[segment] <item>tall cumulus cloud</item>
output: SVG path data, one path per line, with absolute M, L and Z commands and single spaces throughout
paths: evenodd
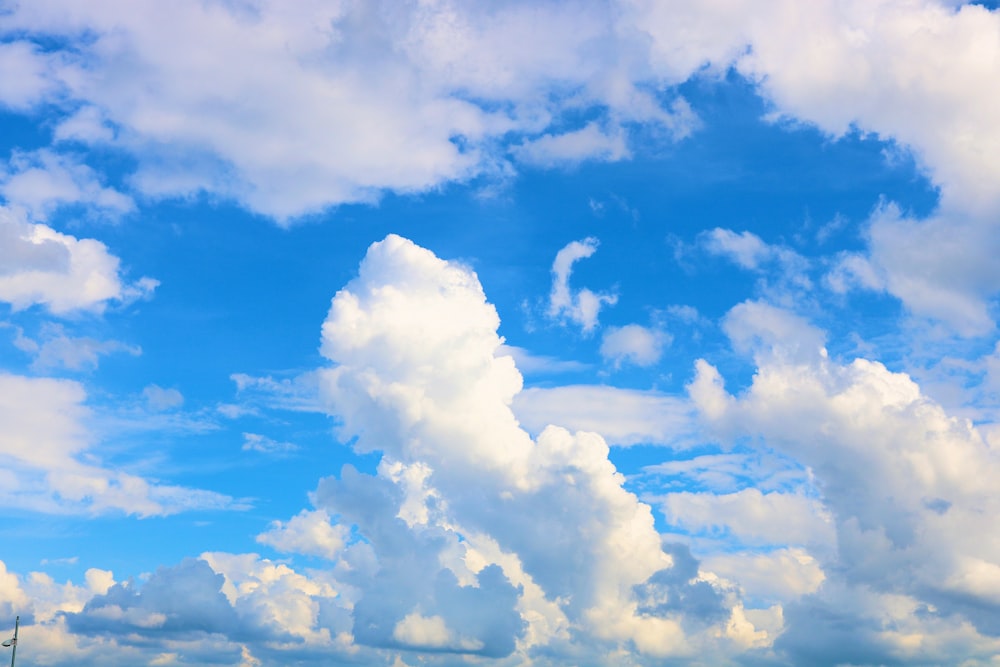
M 686 609 L 670 592 L 670 586 L 685 585 L 701 577 L 696 564 L 679 569 L 676 553 L 664 547 L 649 507 L 623 488 L 624 478 L 608 459 L 608 446 L 599 435 L 549 426 L 534 440 L 517 422 L 510 405 L 523 384 L 511 357 L 496 355 L 503 341 L 496 332 L 500 320 L 470 268 L 440 259 L 400 237 L 392 236 L 371 246 L 356 278 L 335 296 L 323 332 L 322 352 L 335 364 L 323 374 L 322 392 L 330 411 L 341 419 L 340 437 L 360 451 L 382 451 L 383 458 L 375 477 L 346 468 L 340 478 L 323 479 L 312 499 L 318 506 L 352 524 L 366 537 L 382 567 L 373 582 L 359 583 L 363 594 L 354 611 L 357 639 L 378 645 L 437 644 L 442 650 L 503 653 L 572 638 L 605 651 L 623 646 L 651 656 L 689 655 L 709 625 L 737 642 L 747 639 L 729 625 L 734 601 L 702 580 L 701 605 Z M 467 616 L 476 588 L 491 591 L 490 621 L 478 627 Z M 494 637 L 503 627 L 507 637 Z

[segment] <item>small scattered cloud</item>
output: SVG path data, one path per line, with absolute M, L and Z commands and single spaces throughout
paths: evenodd
M 184 398 L 181 392 L 174 388 L 163 388 L 155 384 L 150 384 L 144 388 L 142 394 L 146 404 L 149 409 L 155 412 L 167 411 L 181 407 L 184 402 Z
M 610 211 L 616 211 L 623 214 L 636 223 L 641 217 L 640 211 L 629 203 L 625 198 L 619 195 L 612 193 L 605 199 L 599 199 L 592 197 L 588 198 L 588 206 L 593 214 L 598 217 L 603 217 Z
M 704 324 L 709 321 L 695 307 L 684 304 L 674 304 L 667 307 L 664 312 L 674 318 L 685 324 L 691 325 L 698 324 Z
M 775 253 L 774 249 L 765 243 L 756 235 L 748 231 L 737 233 L 727 229 L 717 228 L 704 233 L 704 245 L 710 253 L 728 257 L 743 269 L 757 270 L 763 262 L 769 260 Z
M 275 407 L 288 410 L 310 412 L 319 411 L 318 394 L 318 379 L 315 373 L 306 372 L 296 376 L 277 379 L 271 376 L 253 376 L 243 373 L 234 373 L 229 377 L 236 385 L 237 397 L 241 400 L 236 409 L 225 408 L 231 415 L 240 411 L 244 414 L 253 414 L 260 406 Z
M 817 494 L 809 471 L 787 456 L 780 456 L 772 452 L 758 451 L 754 453 L 732 452 L 701 454 L 688 458 L 677 458 L 643 467 L 643 476 L 656 478 L 655 487 L 668 490 L 696 490 L 722 494 L 753 488 L 766 492 L 778 491 L 811 495 Z
M 792 249 L 782 245 L 768 244 L 755 234 L 749 231 L 737 232 L 722 228 L 715 228 L 701 234 L 699 238 L 701 245 L 711 254 L 727 258 L 743 269 L 763 275 L 773 272 L 780 286 L 800 290 L 808 290 L 812 288 L 812 282 L 809 276 L 810 264 L 809 260 Z
M 53 139 L 57 142 L 77 142 L 89 145 L 110 143 L 115 137 L 115 132 L 108 124 L 101 111 L 97 106 L 87 105 L 82 107 L 59 123 L 53 131 Z
M 664 348 L 670 344 L 672 337 L 665 331 L 654 328 L 649 328 L 636 324 L 631 324 L 621 327 L 611 327 L 605 331 L 600 348 L 600 354 L 607 362 L 611 362 L 616 369 L 625 364 L 631 364 L 642 367 L 652 366 L 660 361 Z
M 40 561 L 40 565 L 47 565 L 68 566 L 77 564 L 79 560 L 79 556 L 74 556 L 72 557 L 50 559 L 46 558 Z
M 606 305 L 614 305 L 617 301 L 617 295 L 610 293 L 596 293 L 586 288 L 581 288 L 574 291 L 569 285 L 573 264 L 594 254 L 598 246 L 598 239 L 591 237 L 578 241 L 573 241 L 560 250 L 557 254 L 552 267 L 553 280 L 548 309 L 548 317 L 555 319 L 564 319 L 579 325 L 584 333 L 591 333 L 597 327 L 600 310 Z
M 41 149 L 33 152 L 14 152 L 6 169 L 0 169 L 0 192 L 9 206 L 25 210 L 34 221 L 44 221 L 57 207 L 69 205 L 80 205 L 94 214 L 116 219 L 135 210 L 136 206 L 131 197 L 119 191 L 100 184 L 98 173 L 90 167 L 75 160 L 71 155 L 55 152 L 49 149 Z
M 290 442 L 277 441 L 266 436 L 254 433 L 243 433 L 244 441 L 242 447 L 242 451 L 253 451 L 266 454 L 279 454 L 288 453 L 297 450 L 298 446 Z
M 347 544 L 350 533 L 349 528 L 340 524 L 332 523 L 330 515 L 323 509 L 311 511 L 305 509 L 287 522 L 273 521 L 267 530 L 256 537 L 258 543 L 270 546 L 280 552 L 301 554 L 320 557 L 331 561 L 336 560 Z
M 625 130 L 619 127 L 609 134 L 594 121 L 581 129 L 561 134 L 546 134 L 538 138 L 529 140 L 512 149 L 512 153 L 521 163 L 548 168 L 569 164 L 574 165 L 586 160 L 596 160 L 613 162 L 630 157 Z
M 827 222 L 819 226 L 815 235 L 817 243 L 821 245 L 826 243 L 835 235 L 839 233 L 847 227 L 850 222 L 847 217 L 839 213 L 837 213 Z
M 33 356 L 32 369 L 47 371 L 62 369 L 73 371 L 91 371 L 98 368 L 100 357 L 120 352 L 135 356 L 141 355 L 142 351 L 140 347 L 111 340 L 103 341 L 88 337 L 75 337 L 67 334 L 65 327 L 60 324 L 49 323 L 42 326 L 38 341 L 27 336 L 20 327 L 15 327 L 14 346 Z M 0 324 L 0 328 L 10 325 Z
M 230 403 L 222 403 L 216 406 L 216 412 L 228 419 L 236 419 L 248 415 L 255 415 L 259 414 L 258 408 Z
M 131 284 L 122 281 L 119 258 L 110 254 L 104 244 L 92 239 L 79 239 L 56 231 L 46 225 L 29 222 L 22 212 L 6 207 L 0 207 L 0 300 L 9 303 L 16 312 L 40 304 L 54 314 L 64 316 L 80 311 L 103 312 L 110 302 L 124 303 L 151 296 L 159 282 L 145 277 Z

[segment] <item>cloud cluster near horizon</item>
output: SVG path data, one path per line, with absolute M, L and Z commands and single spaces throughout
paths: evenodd
M 470 268 L 444 260 L 396 235 L 371 246 L 356 278 L 336 294 L 323 329 L 323 353 L 333 364 L 319 372 L 321 403 L 341 420 L 340 438 L 382 458 L 374 475 L 346 466 L 339 475 L 322 479 L 310 497 L 314 507 L 273 525 L 257 540 L 282 552 L 322 558 L 330 568 L 304 572 L 249 554 L 210 553 L 158 571 L 143 584 L 105 581 L 99 588 L 48 590 L 51 608 L 36 612 L 45 632 L 65 634 L 79 656 L 90 650 L 81 635 L 97 636 L 134 651 L 153 638 L 185 637 L 187 656 L 206 651 L 269 660 L 268 641 L 291 642 L 310 655 L 346 656 L 367 650 L 370 664 L 387 664 L 397 650 L 529 660 L 548 655 L 554 664 L 584 653 L 606 663 L 625 650 L 641 663 L 711 656 L 716 663 L 745 658 L 811 661 L 823 650 L 836 660 L 839 627 L 853 622 L 858 640 L 853 656 L 867 665 L 894 659 L 946 660 L 955 641 L 965 642 L 964 655 L 984 657 L 996 650 L 1000 607 L 997 545 L 979 537 L 989 533 L 997 497 L 990 484 L 1000 460 L 971 424 L 949 416 L 907 377 L 863 358 L 844 364 L 828 358 L 820 331 L 796 315 L 757 301 L 734 306 L 724 324 L 735 348 L 754 357 L 758 374 L 744 395 L 729 395 L 716 368 L 699 360 L 688 400 L 700 417 L 680 411 L 676 418 L 731 448 L 711 461 L 697 455 L 647 470 L 649 478 L 680 475 L 685 488 L 650 497 L 674 527 L 705 538 L 702 563 L 656 528 L 651 507 L 626 488 L 599 433 L 545 426 L 534 437 L 520 427 L 513 410 L 523 383 L 497 332 L 500 320 Z M 12 578 L 5 600 L 23 599 L 37 580 Z M 555 416 L 580 398 L 556 392 L 548 401 Z M 734 443 L 759 438 L 757 462 Z M 621 405 L 653 398 L 621 393 Z M 870 483 L 873 469 L 884 484 Z

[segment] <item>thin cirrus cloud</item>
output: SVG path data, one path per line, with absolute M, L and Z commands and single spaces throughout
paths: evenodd
M 56 369 L 64 369 L 72 371 L 92 371 L 97 368 L 101 357 L 117 353 L 125 353 L 132 356 L 139 356 L 142 348 L 112 340 L 99 340 L 89 337 L 75 337 L 67 333 L 62 325 L 56 324 L 43 325 L 37 339 L 27 336 L 22 328 L 6 324 L 1 327 L 13 329 L 14 335 L 12 343 L 15 347 L 33 358 L 31 367 L 36 370 L 50 371 Z

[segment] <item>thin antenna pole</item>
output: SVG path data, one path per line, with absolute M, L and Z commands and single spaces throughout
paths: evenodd
M 15 655 L 16 655 L 17 639 L 19 623 L 19 616 L 16 616 L 15 625 L 15 630 L 12 645 L 12 652 L 11 667 L 14 667 Z

